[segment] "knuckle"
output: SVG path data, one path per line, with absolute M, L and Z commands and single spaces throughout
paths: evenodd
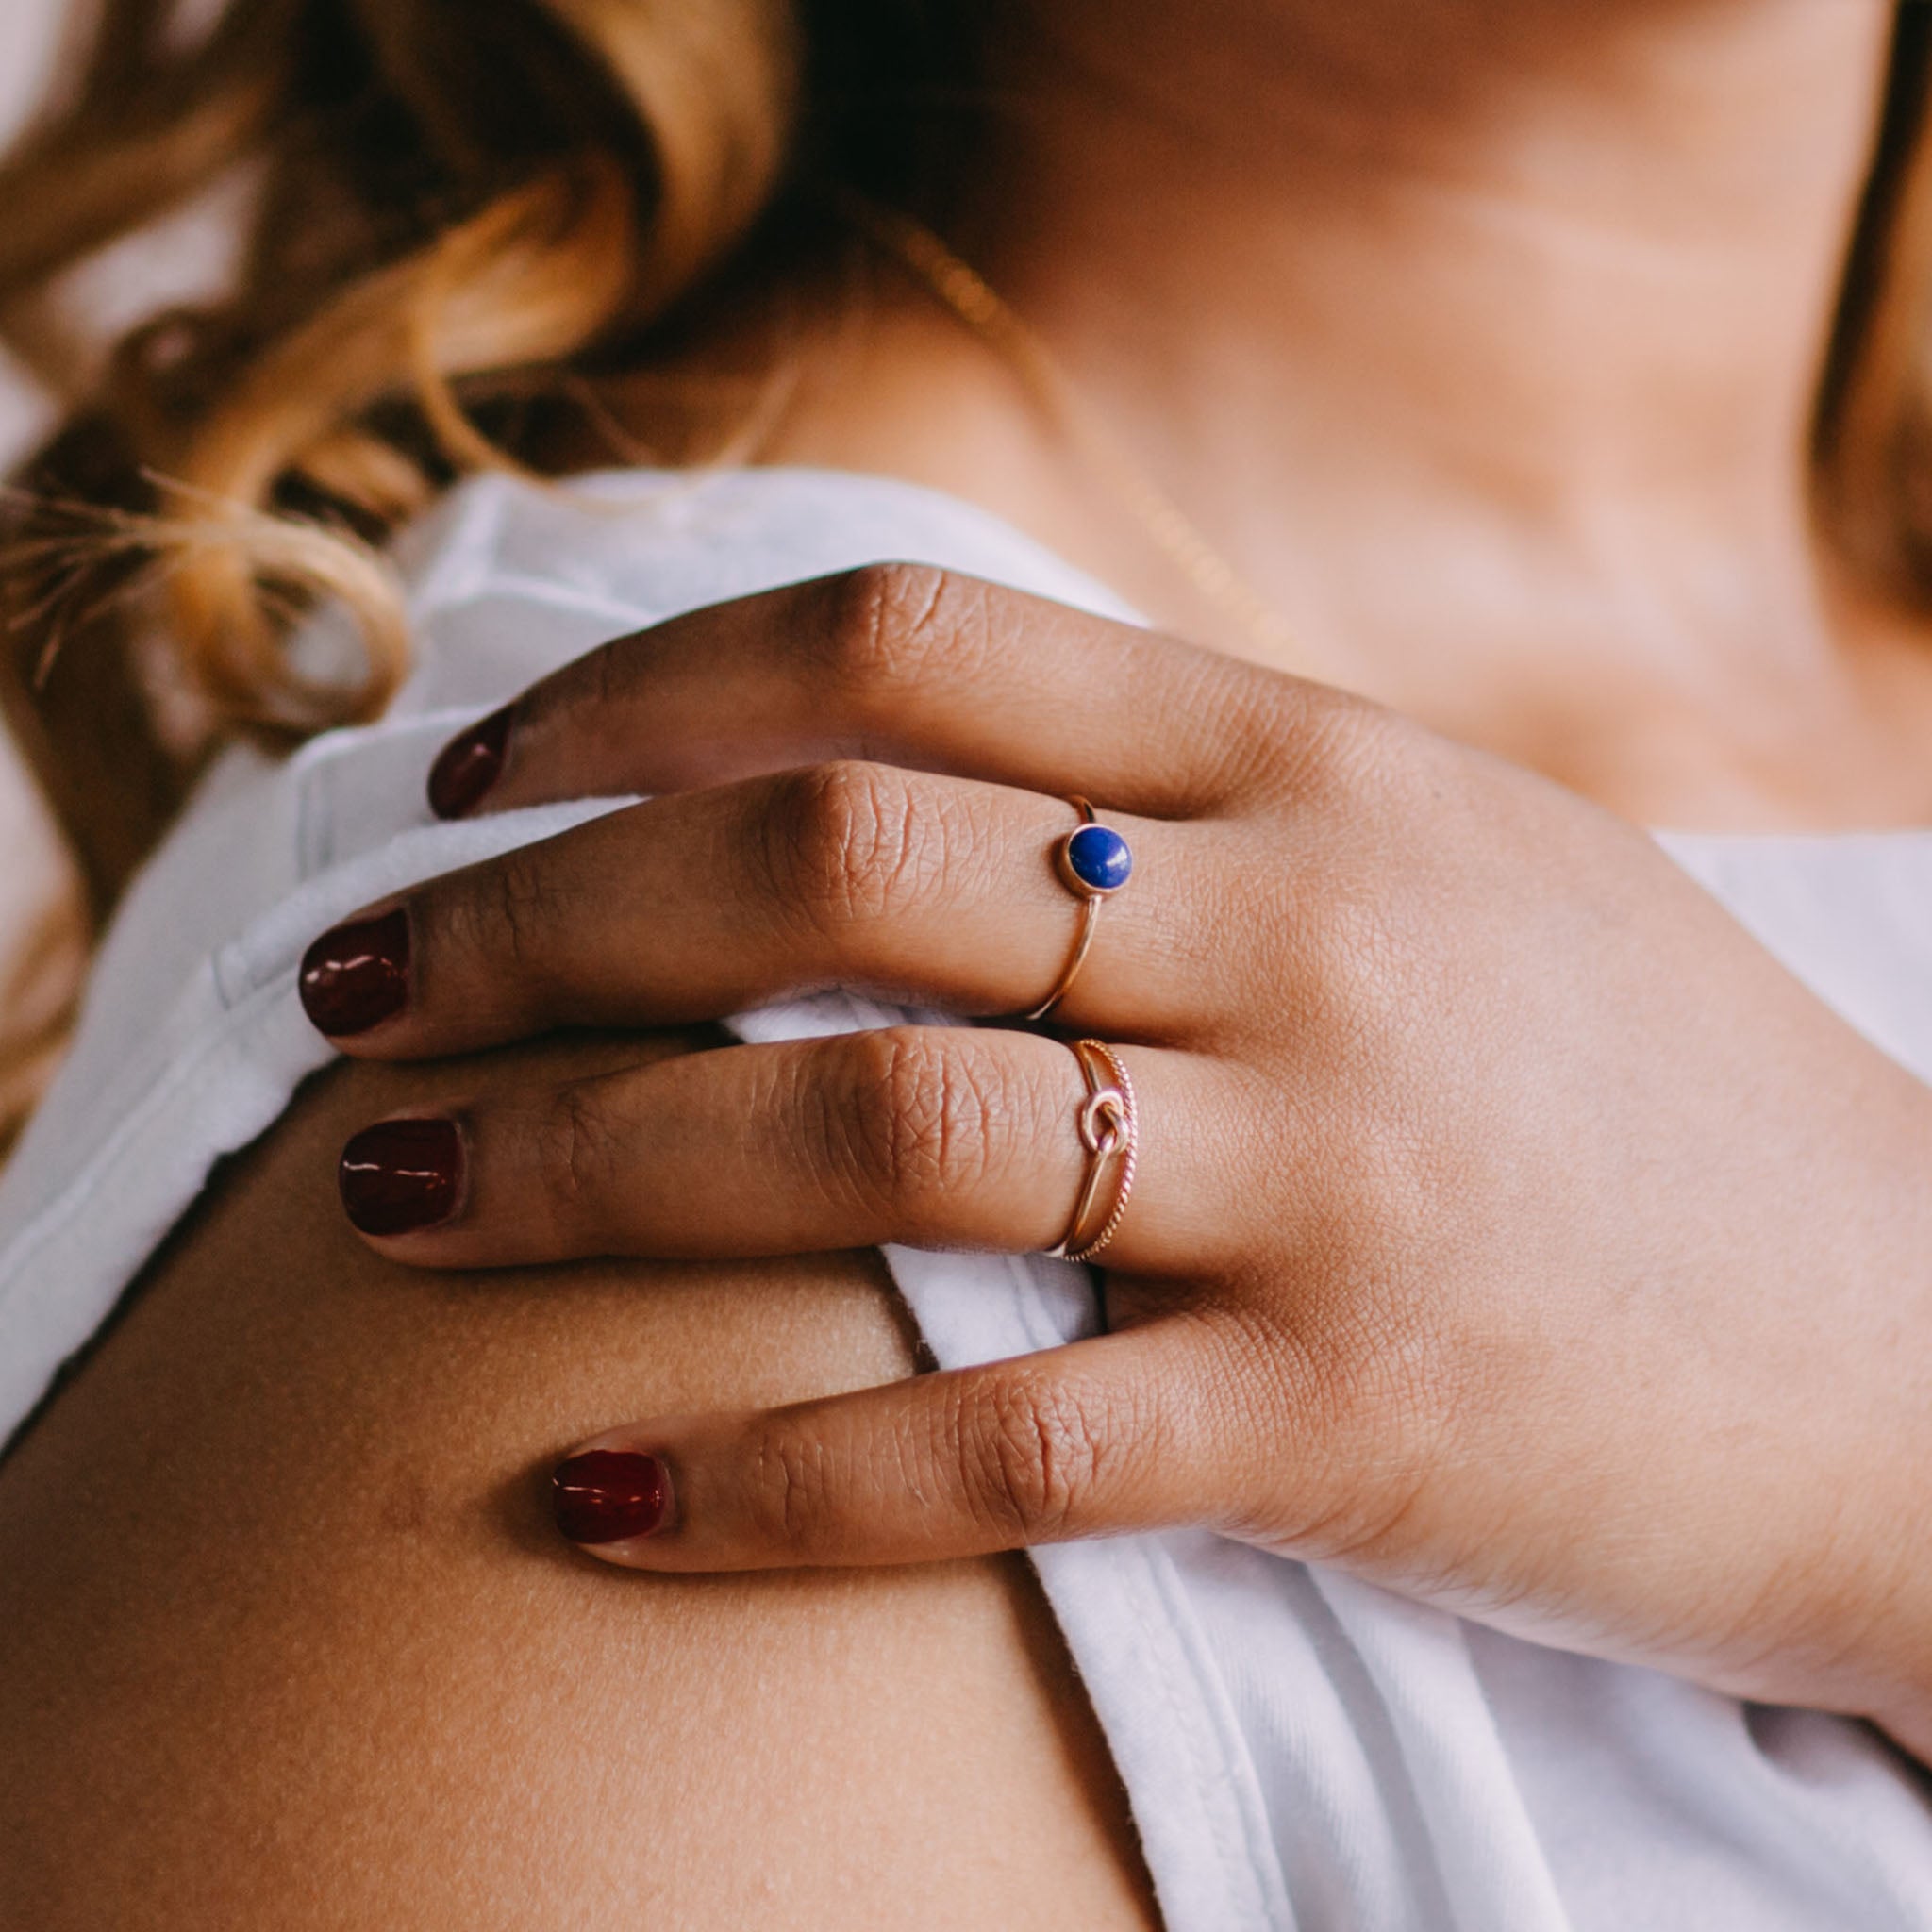
M 879 917 L 906 886 L 930 876 L 939 859 L 906 775 L 891 767 L 853 760 L 814 767 L 781 778 L 767 823 L 766 873 L 776 900 L 814 932 L 835 934 Z
M 937 566 L 880 561 L 824 580 L 821 638 L 824 671 L 841 690 L 858 697 L 918 683 L 936 657 L 947 651 L 956 629 L 983 603 L 980 585 Z
M 1215 708 L 1223 726 L 1213 734 L 1223 765 L 1216 779 L 1227 793 L 1307 811 L 1325 806 L 1356 810 L 1404 761 L 1403 744 L 1421 735 L 1386 708 L 1350 694 L 1237 665 L 1219 672 L 1225 683 Z
M 1418 1405 L 1402 1364 L 1379 1360 L 1338 1374 L 1314 1399 L 1313 1413 L 1300 1437 L 1304 1456 L 1297 1519 L 1291 1526 L 1296 1549 L 1316 1561 L 1345 1562 L 1375 1558 L 1404 1541 L 1403 1532 L 1429 1488 L 1430 1474 L 1458 1457 L 1458 1450 Z
M 809 1430 L 780 1423 L 763 1429 L 756 1442 L 751 1457 L 745 1506 L 752 1532 L 765 1545 L 798 1552 L 806 1551 L 825 1517 L 829 1492 L 827 1451 Z
M 1229 1525 L 1237 1534 L 1289 1538 L 1298 1555 L 1335 1561 L 1371 1553 L 1388 1543 L 1428 1478 L 1468 1457 L 1467 1426 L 1507 1410 L 1511 1375 L 1484 1364 L 1444 1318 L 1426 1269 L 1406 1264 L 1359 1232 L 1362 1220 L 1382 1210 L 1368 1189 L 1353 1208 L 1341 1198 L 1330 1203 L 1313 1238 L 1334 1254 L 1333 1274 L 1291 1309 L 1255 1301 L 1235 1320 L 1245 1333 L 1248 1365 L 1239 1383 L 1251 1393 L 1247 1413 L 1231 1404 L 1229 1421 L 1243 1439 L 1291 1445 L 1292 1472 L 1256 1491 L 1257 1513 Z
M 843 1100 L 826 1129 L 832 1143 L 832 1165 L 871 1205 L 884 1209 L 893 1225 L 912 1234 L 926 1231 L 935 1204 L 955 1193 L 972 1191 L 987 1174 L 992 1132 L 1004 1108 L 994 1083 L 946 1050 L 941 1035 L 908 1026 L 852 1036 Z
M 458 919 L 492 961 L 507 966 L 526 983 L 541 981 L 561 911 L 540 846 L 511 850 L 475 874 L 475 891 Z
M 1303 903 L 1284 911 L 1293 960 L 1290 973 L 1311 1044 L 1302 1105 L 1316 1111 L 1333 1143 L 1350 1148 L 1350 1173 L 1385 1198 L 1425 1177 L 1433 1150 L 1445 1147 L 1450 1128 L 1467 1118 L 1465 1107 L 1481 1107 L 1477 1068 L 1462 1047 L 1431 1024 L 1445 1008 L 1445 991 L 1468 967 L 1455 957 L 1431 902 L 1400 889 L 1372 856 L 1345 865 L 1329 861 Z
M 1429 753 L 1440 741 L 1393 711 L 1366 701 L 1332 692 L 1313 709 L 1297 772 L 1304 796 L 1318 804 L 1332 803 L 1357 812 L 1411 802 L 1412 791 L 1427 791 L 1435 761 Z
M 1350 725 L 1351 745 L 1323 752 L 1329 767 L 1321 776 L 1304 776 L 1300 811 L 1339 827 L 1339 836 L 1312 835 L 1300 851 L 1301 863 L 1289 886 L 1278 868 L 1232 881 L 1224 889 L 1237 901 L 1229 910 L 1255 933 L 1277 982 L 1292 986 L 1321 1065 L 1334 1071 L 1345 1061 L 1365 1076 L 1372 1071 L 1393 1077 L 1413 1052 L 1417 1016 L 1440 1009 L 1446 976 L 1460 971 L 1453 952 L 1455 884 L 1447 869 L 1428 870 L 1429 840 L 1401 798 L 1412 776 L 1374 771 L 1383 757 Z M 1347 1090 L 1359 1097 L 1382 1091 L 1363 1077 Z M 1367 736 L 1386 741 L 1387 734 L 1372 724 Z
M 558 1088 L 539 1124 L 536 1163 L 544 1196 L 558 1219 L 573 1226 L 599 1223 L 603 1205 L 609 1200 L 622 1165 L 623 1137 L 595 1081 L 573 1081 Z
M 968 1507 L 988 1528 L 1030 1541 L 1077 1535 L 1103 1479 L 1114 1444 L 1124 1440 L 1111 1424 L 1107 1401 L 1076 1380 L 1025 1376 L 975 1386 L 963 1404 L 956 1424 Z
M 1271 799 L 1290 789 L 1307 730 L 1308 701 L 1306 690 L 1293 679 L 1233 662 L 1208 660 L 1194 666 L 1193 712 L 1204 722 L 1201 784 L 1209 797 Z
M 1386 1039 L 1391 1021 L 1401 1032 L 1405 1015 L 1417 1009 L 1411 1002 L 1429 991 L 1414 982 L 1427 974 L 1397 909 L 1380 880 L 1358 877 L 1330 880 L 1329 889 L 1311 903 L 1306 916 L 1319 963 L 1309 986 L 1321 1008 L 1321 1018 L 1335 1044 L 1354 1053 L 1374 1053 L 1386 1044 L 1400 1055 L 1400 1043 Z
M 1324 802 L 1341 803 L 1355 776 L 1353 751 L 1358 721 L 1349 705 L 1320 700 L 1297 706 L 1284 694 L 1276 692 L 1249 733 L 1245 751 L 1261 787 L 1271 798 L 1291 801 L 1305 809 Z

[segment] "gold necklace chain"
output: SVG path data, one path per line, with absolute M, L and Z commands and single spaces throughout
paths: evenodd
M 1049 347 L 983 277 L 931 230 L 897 210 L 844 196 L 845 213 L 866 235 L 908 268 L 960 321 L 1007 361 L 1043 414 L 1077 447 L 1097 484 L 1106 490 L 1204 599 L 1238 625 L 1267 661 L 1280 668 L 1307 658 L 1291 625 L 1181 509 L 1088 406 Z

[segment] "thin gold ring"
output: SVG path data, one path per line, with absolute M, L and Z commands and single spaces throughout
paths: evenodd
M 1056 870 L 1060 880 L 1081 904 L 1080 924 L 1068 962 L 1044 1001 L 1023 1016 L 1028 1023 L 1044 1019 L 1059 1005 L 1080 974 L 1093 941 L 1101 901 L 1121 890 L 1131 875 L 1133 862 L 1131 849 L 1118 831 L 1101 825 L 1089 800 L 1075 793 L 1067 800 L 1079 816 L 1080 824 L 1058 841 L 1053 852 Z M 1098 845 L 1098 853 L 1083 851 L 1083 844 Z
M 1113 1241 L 1128 1206 L 1135 1181 L 1138 1149 L 1138 1114 L 1133 1086 L 1126 1068 L 1113 1049 L 1098 1040 L 1086 1039 L 1070 1044 L 1088 1090 L 1076 1119 L 1077 1131 L 1089 1159 L 1081 1190 L 1064 1238 L 1044 1254 L 1076 1262 L 1087 1261 Z M 1108 1181 L 1113 1191 L 1101 1213 Z

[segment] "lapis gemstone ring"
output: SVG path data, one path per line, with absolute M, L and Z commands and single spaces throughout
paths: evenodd
M 1061 1001 L 1082 969 L 1094 936 L 1100 902 L 1122 890 L 1131 878 L 1134 861 L 1129 842 L 1114 828 L 1098 823 L 1088 800 L 1075 794 L 1068 800 L 1082 822 L 1057 842 L 1054 858 L 1055 868 L 1063 884 L 1081 903 L 1081 924 L 1067 965 L 1047 999 L 1024 1016 L 1028 1020 L 1045 1019 Z

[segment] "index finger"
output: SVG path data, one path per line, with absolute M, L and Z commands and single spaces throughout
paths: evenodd
M 1086 792 L 1108 805 L 1155 817 L 1196 816 L 1226 803 L 1297 734 L 1280 729 L 1300 709 L 1332 696 L 1314 686 L 1136 627 L 933 567 L 881 563 L 691 611 L 590 652 L 449 744 L 430 778 L 430 803 L 445 818 L 594 794 L 689 790 L 826 759 L 855 758 L 969 775 L 1051 793 Z

